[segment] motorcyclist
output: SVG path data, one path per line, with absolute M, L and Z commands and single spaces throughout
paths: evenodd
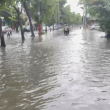
M 64 35 L 68 35 L 69 33 L 69 28 L 67 24 L 65 27 L 64 25 Z

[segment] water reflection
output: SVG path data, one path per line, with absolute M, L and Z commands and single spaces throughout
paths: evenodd
M 21 43 L 21 45 L 23 45 L 25 41 L 26 40 L 22 40 Z
M 38 38 L 38 42 L 42 42 L 43 39 L 42 36 L 39 36 Z
M 108 38 L 107 37 L 106 48 L 110 49 L 110 39 Z
M 65 36 L 60 32 L 56 33 L 48 33 L 52 35 L 50 36 L 46 35 L 39 38 L 35 38 L 32 41 L 30 37 L 26 39 L 25 43 L 22 46 L 19 38 L 13 38 L 7 39 L 8 44 L 7 48 L 0 48 L 0 110 L 30 110 L 62 110 L 60 109 L 69 110 L 88 110 L 88 109 L 92 110 L 101 109 L 101 108 L 105 110 L 109 105 L 110 99 L 109 95 L 110 91 L 109 92 L 110 83 L 109 76 L 110 78 L 109 71 L 110 60 L 109 57 L 109 40 L 101 39 L 100 38 L 101 33 L 93 31 L 88 31 L 86 33 L 76 29 L 71 32 L 69 36 Z M 58 33 L 60 33 L 59 37 Z

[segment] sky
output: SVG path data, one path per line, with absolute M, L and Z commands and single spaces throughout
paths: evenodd
M 67 0 L 67 5 L 68 3 L 71 7 L 71 11 L 76 13 L 80 13 L 81 17 L 83 15 L 83 11 L 80 7 L 82 6 L 77 6 L 79 1 L 80 0 Z

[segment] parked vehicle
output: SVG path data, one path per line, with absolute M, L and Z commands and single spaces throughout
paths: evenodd
M 12 28 L 11 28 L 7 26 L 2 26 L 2 32 L 5 34 L 10 33 L 12 36 Z
M 55 24 L 54 29 L 54 30 L 58 30 L 58 28 Z
M 53 26 L 50 26 L 51 29 L 53 29 Z
M 8 34 L 12 35 L 12 28 L 9 27 L 5 30 L 7 30 L 7 34 L 10 33 Z
M 48 26 L 46 27 L 46 26 L 42 26 L 42 30 L 45 31 L 46 31 L 46 29 L 47 27 L 47 31 L 49 31 L 49 27 Z
M 100 28 L 101 27 L 97 24 L 95 24 L 89 27 L 91 28 L 89 29 L 94 30 L 99 30 Z
M 62 26 L 60 24 L 57 26 L 59 30 L 60 28 L 61 30 Z
M 26 26 L 22 28 L 27 32 L 30 32 L 30 26 Z
M 5 33 L 7 32 L 8 28 L 8 26 L 2 26 L 2 32 Z
M 42 26 L 42 30 L 45 31 L 46 29 L 46 27 L 44 26 Z

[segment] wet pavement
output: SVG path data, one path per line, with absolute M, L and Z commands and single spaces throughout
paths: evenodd
M 69 36 L 64 36 L 61 31 L 50 32 L 46 35 L 42 36 L 42 38 L 36 38 L 32 40 L 27 33 L 26 37 L 26 41 L 22 45 L 19 35 L 15 34 L 9 38 L 5 38 L 7 45 L 6 49 L 0 47 L 0 110 L 109 110 L 110 106 L 110 73 L 109 75 L 110 69 L 110 41 L 104 38 L 99 38 L 105 34 L 96 30 L 90 31 L 88 29 L 86 33 L 79 29 L 72 29 Z

